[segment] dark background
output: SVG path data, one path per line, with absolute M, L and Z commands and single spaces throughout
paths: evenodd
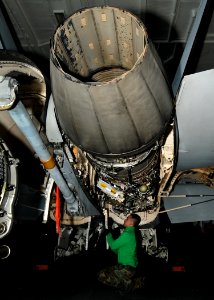
M 62 258 L 54 259 L 54 251 L 57 241 L 57 236 L 55 232 L 55 223 L 51 220 L 46 224 L 26 222 L 18 224 L 14 226 L 10 235 L 4 239 L 5 244 L 9 245 L 11 249 L 11 255 L 6 259 L 0 260 L 1 280 L 1 285 L 7 293 L 6 299 L 86 299 L 114 298 L 117 299 L 119 296 L 115 290 L 111 288 L 103 286 L 97 282 L 96 275 L 99 270 L 116 262 L 116 258 L 111 251 L 105 249 L 105 239 L 101 240 L 99 246 L 95 249 L 89 247 L 89 251 L 82 251 L 80 254 Z M 170 226 L 164 227 L 157 225 L 158 242 L 168 246 L 169 256 L 168 263 L 162 260 L 143 253 L 143 260 L 142 269 L 145 276 L 145 288 L 126 296 L 131 299 L 213 299 L 214 295 L 213 290 L 213 278 L 212 273 L 214 266 L 214 261 L 213 257 L 214 249 L 213 238 L 214 230 L 212 222 L 200 223 L 167 224 Z

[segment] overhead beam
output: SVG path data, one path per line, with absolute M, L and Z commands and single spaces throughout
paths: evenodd
M 16 44 L 12 35 L 5 17 L 4 9 L 0 2 L 0 49 L 11 50 L 17 51 L 17 48 Z
M 179 64 L 173 81 L 172 86 L 173 95 L 176 96 L 178 90 L 185 71 L 187 63 L 189 59 L 195 39 L 197 35 L 206 7 L 209 1 L 205 0 L 201 0 L 199 5 L 195 19 L 191 30 L 187 39 L 186 45 L 184 50 Z

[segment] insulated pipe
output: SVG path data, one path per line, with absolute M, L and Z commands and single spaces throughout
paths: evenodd
M 68 211 L 73 212 L 78 212 L 78 203 L 73 193 L 69 188 L 67 184 L 55 163 L 54 159 L 50 154 L 43 142 L 38 132 L 34 126 L 30 117 L 23 104 L 19 101 L 16 106 L 12 109 L 8 110 L 8 112 L 19 128 L 26 137 L 38 156 L 40 160 L 44 166 L 48 171 L 56 183 L 63 195 L 63 196 L 67 203 Z

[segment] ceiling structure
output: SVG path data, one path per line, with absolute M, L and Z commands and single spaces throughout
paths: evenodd
M 59 1 L 55 0 L 1 0 L 1 6 L 0 47 L 6 49 L 17 50 L 33 60 L 44 73 L 49 67 L 49 59 L 50 41 L 58 25 L 65 19 L 78 10 L 87 7 L 103 5 L 114 6 L 127 9 L 143 20 L 147 29 L 148 35 L 155 45 L 163 63 L 170 81 L 172 82 L 188 37 L 201 4 L 207 1 L 207 7 L 203 14 L 202 21 L 195 40 L 195 46 L 192 50 L 192 58 L 189 70 L 189 73 L 198 72 L 214 68 L 214 22 L 212 1 L 198 0 L 126 0 L 127 1 L 119 0 L 63 0 Z M 186 74 L 189 74 L 187 69 Z

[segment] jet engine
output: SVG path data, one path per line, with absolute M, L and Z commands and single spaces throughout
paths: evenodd
M 160 182 L 160 151 L 166 140 L 173 111 L 173 103 L 168 83 L 161 63 L 143 24 L 139 19 L 129 12 L 118 8 L 108 7 L 95 7 L 82 10 L 69 17 L 62 25 L 58 27 L 51 41 L 50 62 L 51 86 L 53 101 L 56 113 L 56 120 L 63 140 L 71 151 L 73 159 L 73 166 L 84 185 L 101 208 L 109 206 L 112 217 L 121 223 L 126 215 L 131 212 L 140 213 L 143 223 L 151 222 L 155 217 L 159 207 L 157 196 Z M 54 141 L 54 133 L 48 133 L 48 138 Z

